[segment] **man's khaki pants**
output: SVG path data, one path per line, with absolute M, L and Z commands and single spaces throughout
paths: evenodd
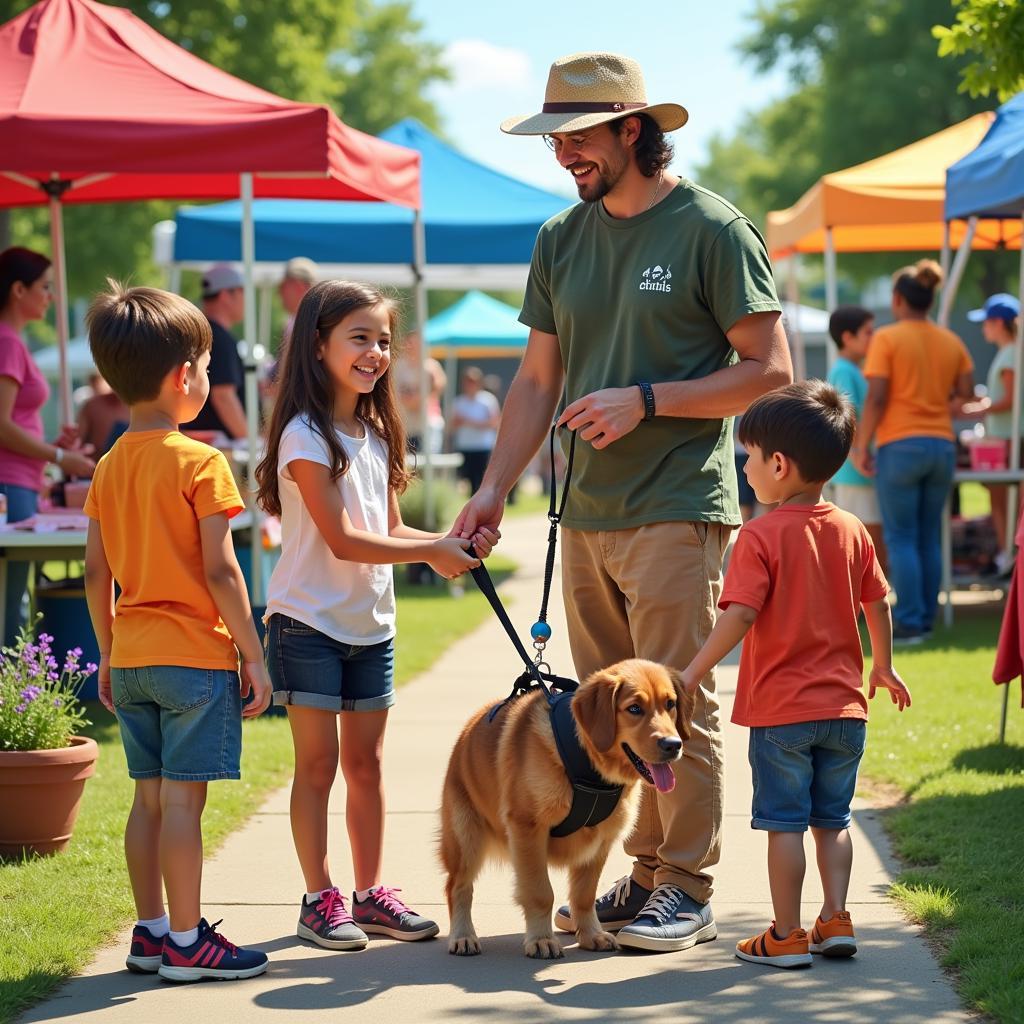
M 640 657 L 683 670 L 711 632 L 721 588 L 723 556 L 731 528 L 702 522 L 665 522 L 629 529 L 606 531 L 563 530 L 562 582 L 572 656 L 580 679 L 623 659 Z M 677 785 L 666 795 L 644 785 L 637 825 L 625 843 L 625 852 L 635 859 L 632 877 L 646 888 L 673 882 L 702 904 L 710 899 L 713 879 L 708 870 L 719 861 L 723 807 L 723 749 L 713 673 L 698 688 L 691 737 L 684 745 L 684 757 L 673 765 Z

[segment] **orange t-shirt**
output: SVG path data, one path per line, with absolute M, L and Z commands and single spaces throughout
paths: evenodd
M 215 514 L 236 515 L 244 506 L 226 460 L 221 453 L 176 431 L 155 430 L 125 433 L 98 463 L 83 511 L 99 523 L 107 561 L 122 591 L 115 605 L 111 667 L 128 668 L 159 665 L 238 670 L 238 653 L 206 585 L 198 520 Z
M 861 604 L 883 599 L 888 589 L 866 529 L 857 518 L 827 502 L 812 506 L 783 506 L 747 523 L 740 531 L 731 557 L 719 607 L 724 609 L 734 602 L 756 609 L 759 614 L 744 640 L 732 721 L 743 726 L 765 726 L 841 718 L 867 718 L 867 703 L 863 689 L 863 658 L 857 622 Z
M 904 320 L 879 328 L 873 336 L 863 368 L 864 376 L 883 378 L 889 381 L 888 401 L 877 430 L 877 444 L 882 445 L 909 437 L 927 436 L 954 439 L 949 404 L 958 377 L 973 370 L 973 362 L 964 344 L 956 334 L 927 320 Z

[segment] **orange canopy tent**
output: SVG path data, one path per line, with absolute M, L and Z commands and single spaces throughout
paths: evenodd
M 966 222 L 953 221 L 945 238 L 945 177 L 947 168 L 974 149 L 990 127 L 995 114 L 986 111 L 921 140 L 864 163 L 825 175 L 790 209 L 768 213 L 766 239 L 774 259 L 804 253 L 861 252 L 927 250 L 959 245 L 966 233 Z M 1020 248 L 1020 223 L 994 220 L 978 222 L 972 246 L 979 249 Z

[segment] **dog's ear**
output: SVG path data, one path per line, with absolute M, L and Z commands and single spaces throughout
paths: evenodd
M 612 748 L 617 734 L 617 695 L 621 680 L 604 672 L 596 672 L 587 679 L 577 692 L 572 701 L 572 709 L 579 731 L 588 737 L 598 751 L 604 753 Z
M 684 742 L 690 738 L 692 732 L 691 725 L 696 705 L 696 699 L 695 695 L 686 691 L 683 686 L 681 673 L 674 669 L 668 669 L 676 694 L 676 727 L 680 737 Z

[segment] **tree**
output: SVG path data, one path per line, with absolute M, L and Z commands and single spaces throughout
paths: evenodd
M 938 52 L 941 57 L 973 55 L 975 59 L 961 69 L 960 91 L 969 93 L 972 97 L 987 96 L 994 91 L 1002 102 L 1024 89 L 1024 5 L 1017 0 L 952 0 L 958 9 L 953 26 L 935 25 L 931 31 L 939 42 Z
M 331 105 L 350 126 L 375 134 L 410 113 L 436 129 L 440 116 L 424 94 L 430 84 L 449 77 L 441 58 L 441 46 L 423 38 L 423 24 L 414 17 L 410 1 L 376 4 L 369 0 L 127 0 L 123 5 L 173 41 L 228 72 L 287 98 Z M 87 295 L 99 288 L 108 275 L 130 279 L 135 283 L 161 283 L 151 255 L 151 228 L 156 221 L 173 215 L 174 202 L 68 206 L 65 215 L 70 295 Z M 46 211 L 12 210 L 10 241 L 49 250 Z M 6 21 L 30 5 L 23 0 L 0 0 L 0 21 Z
M 965 57 L 939 58 L 931 31 L 936 17 L 936 0 L 861 0 L 856 4 L 837 4 L 829 0 L 780 0 L 761 4 L 754 15 L 755 29 L 739 46 L 740 53 L 762 70 L 785 67 L 794 91 L 747 116 L 737 132 L 714 139 L 698 179 L 723 194 L 761 224 L 767 210 L 789 207 L 822 175 L 877 157 L 991 107 L 990 103 L 956 90 L 957 80 L 966 63 Z M 843 271 L 862 280 L 893 268 L 893 256 L 844 256 Z M 972 260 L 971 272 L 1002 282 L 1004 273 L 998 255 Z

